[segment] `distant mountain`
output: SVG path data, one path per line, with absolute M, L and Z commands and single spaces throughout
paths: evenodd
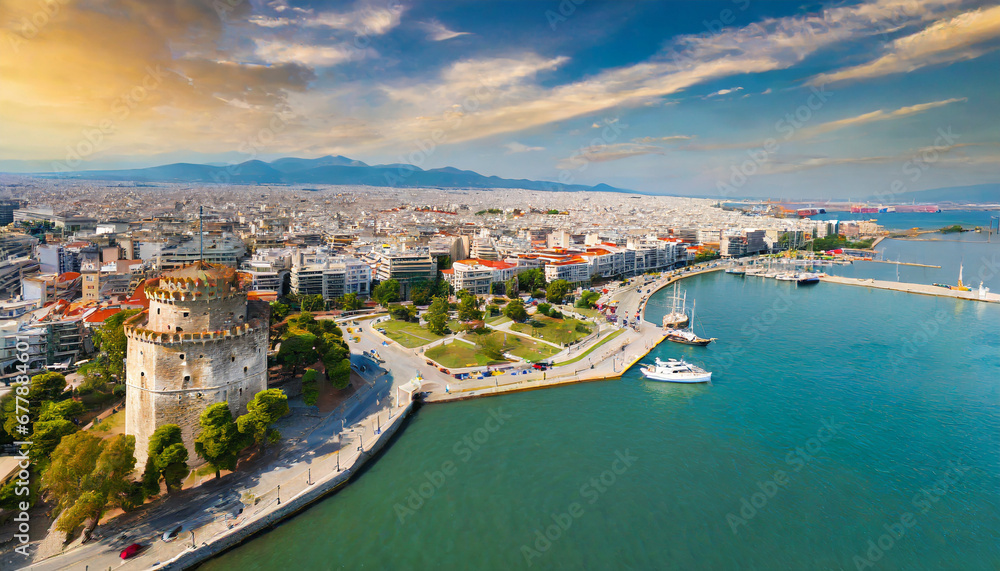
M 275 160 L 269 163 L 253 160 L 237 164 L 220 166 L 207 164 L 177 163 L 138 169 L 81 171 L 54 173 L 36 173 L 37 176 L 68 179 L 145 182 L 173 182 L 239 184 L 301 184 L 364 185 L 382 187 L 479 188 L 514 188 L 543 191 L 553 190 L 616 192 L 638 194 L 634 191 L 601 184 L 593 187 L 577 184 L 564 185 L 552 182 L 502 178 L 450 167 L 426 170 L 412 165 L 396 164 L 370 166 L 362 162 L 341 156 L 328 156 L 315 159 L 305 159 L 290 157 Z
M 946 203 L 969 204 L 1000 204 L 1000 183 L 949 187 L 903 193 L 894 196 L 892 202 L 907 203 L 911 202 L 922 203 Z

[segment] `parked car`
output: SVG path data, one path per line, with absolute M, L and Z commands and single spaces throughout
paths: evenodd
M 183 530 L 183 526 L 179 525 L 166 532 L 162 536 L 162 540 L 165 542 L 170 542 L 176 539 Z
M 133 543 L 124 549 L 120 554 L 120 558 L 124 560 L 128 559 L 134 556 L 142 549 L 142 545 L 138 543 Z

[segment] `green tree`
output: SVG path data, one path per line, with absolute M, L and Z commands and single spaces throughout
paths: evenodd
M 696 254 L 694 260 L 695 263 L 699 263 L 716 259 L 720 257 L 719 253 L 713 250 L 705 249 Z
M 107 318 L 103 324 L 93 333 L 94 346 L 107 358 L 102 361 L 110 380 L 124 380 L 127 340 L 124 330 L 124 321 L 140 312 L 139 308 L 121 311 Z
M 267 444 L 277 442 L 280 438 L 280 432 L 270 427 L 289 411 L 287 397 L 281 389 L 267 389 L 256 394 L 254 398 L 247 406 L 248 412 L 237 418 L 237 426 L 240 432 L 251 437 L 255 443 L 259 445 L 262 453 Z
M 519 273 L 516 278 L 519 284 L 521 291 L 532 291 L 538 289 L 544 288 L 545 284 L 544 271 L 539 268 L 533 268 Z
M 135 487 L 129 476 L 135 468 L 135 437 L 128 435 L 119 435 L 99 443 L 100 454 L 90 463 L 91 456 L 87 456 L 87 465 L 79 468 L 82 472 L 91 467 L 89 473 L 82 480 L 78 496 L 58 520 L 56 528 L 68 534 L 86 520 L 93 522 L 87 532 L 94 528 L 106 510 L 112 507 L 120 507 L 126 510 L 131 509 L 141 502 L 141 496 L 137 499 L 134 493 Z
M 553 304 L 558 304 L 562 303 L 564 297 L 568 294 L 571 289 L 571 285 L 568 281 L 559 279 L 561 280 L 555 280 L 546 287 L 546 300 Z
M 413 305 L 406 305 L 396 304 L 389 307 L 389 312 L 393 319 L 406 322 L 416 321 L 417 313 L 416 307 Z
M 297 335 L 292 335 L 283 340 L 277 355 L 277 359 L 286 369 L 290 369 L 294 374 L 302 367 L 315 363 L 318 359 L 319 355 L 315 348 L 317 341 L 317 336 L 312 333 L 305 333 Z
M 42 421 L 63 420 L 71 420 L 84 413 L 86 409 L 82 402 L 71 399 L 58 402 L 48 401 L 43 403 L 40 409 L 38 420 Z
M 172 487 L 178 487 L 183 479 L 190 472 L 187 466 L 188 452 L 184 446 L 180 427 L 175 424 L 166 424 L 157 428 L 151 436 L 149 442 L 148 457 L 143 477 L 143 487 L 148 496 L 159 494 L 159 485 L 161 478 L 165 482 L 168 494 Z
M 319 390 L 318 392 L 317 380 L 319 375 L 315 369 L 307 368 L 302 377 L 302 394 L 304 403 L 310 406 L 315 405 L 318 399 Z
M 410 298 L 414 305 L 425 306 L 430 304 L 436 285 L 434 281 L 423 279 L 412 281 L 410 288 Z
M 275 301 L 270 303 L 272 321 L 276 323 L 284 320 L 290 312 L 290 305 L 276 301 Z
M 332 383 L 335 388 L 340 389 L 346 388 L 349 384 L 350 380 L 350 351 L 346 343 L 341 340 L 339 343 L 332 343 L 324 354 L 323 361 L 328 380 Z
M 497 334 L 480 336 L 477 340 L 477 344 L 485 356 L 492 360 L 503 360 L 504 347 L 502 341 L 498 338 L 500 334 Z
M 518 278 L 516 275 L 504 282 L 504 291 L 506 296 L 512 298 L 516 296 L 518 292 Z
M 584 291 L 581 295 L 579 299 L 576 303 L 576 307 L 583 308 L 592 308 L 600 297 L 600 295 L 598 292 L 590 291 Z
M 452 268 L 452 260 L 450 255 L 445 255 L 437 257 L 437 265 L 438 271 Z
M 198 419 L 201 430 L 195 441 L 195 453 L 215 468 L 216 478 L 220 477 L 220 470 L 235 470 L 239 454 L 249 443 L 249 439 L 239 431 L 227 403 L 222 402 L 212 405 L 203 411 Z M 313 370 L 308 368 L 307 373 Z
M 346 311 L 353 311 L 361 309 L 364 307 L 364 302 L 360 299 L 356 293 L 351 292 L 344 295 L 341 300 L 341 306 Z
M 50 465 L 42 477 L 42 485 L 55 505 L 53 513 L 58 514 L 73 505 L 84 491 L 86 480 L 93 471 L 102 450 L 102 439 L 87 432 L 77 432 L 63 437 L 52 453 Z
M 378 284 L 374 289 L 372 293 L 372 298 L 381 305 L 383 306 L 400 301 L 400 285 L 398 281 L 394 279 L 389 279 Z
M 10 436 L 16 435 L 20 424 L 27 424 L 19 422 L 25 414 L 23 400 L 21 410 L 18 412 L 15 394 L 28 401 L 26 406 L 29 423 L 37 419 L 45 401 L 58 401 L 62 395 L 67 384 L 65 377 L 59 373 L 48 372 L 33 376 L 29 382 L 26 395 L 22 394 L 24 384 L 15 385 L 15 390 L 7 393 L 0 402 L 3 408 L 4 418 L 4 431 Z
M 323 311 L 325 308 L 325 303 L 321 294 L 315 294 L 313 295 L 307 295 L 302 297 L 301 302 L 301 308 L 303 312 L 308 312 Z
M 78 431 L 77 426 L 71 421 L 60 418 L 46 421 L 36 421 L 33 426 L 33 433 L 30 439 L 32 443 L 29 454 L 32 463 L 37 466 L 45 464 L 50 455 L 56 448 L 64 437 Z
M 437 335 L 444 335 L 447 329 L 447 325 L 449 309 L 447 299 L 440 297 L 434 297 L 430 306 L 424 317 L 427 322 L 429 331 Z
M 503 310 L 504 315 L 516 322 L 524 322 L 528 316 L 526 309 L 522 300 L 520 299 L 512 299 Z
M 458 306 L 458 319 L 461 321 L 474 321 L 483 319 L 483 312 L 479 310 L 482 300 L 466 290 L 460 290 L 457 295 L 460 299 Z

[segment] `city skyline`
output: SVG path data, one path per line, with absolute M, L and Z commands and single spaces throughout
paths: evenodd
M 27 172 L 143 167 L 175 162 L 220 163 L 340 154 L 372 164 L 410 163 L 425 168 L 455 167 L 495 176 L 591 185 L 601 183 L 653 194 L 822 198 L 872 195 L 995 182 L 998 140 L 985 118 L 996 114 L 998 100 L 991 77 L 999 62 L 1000 7 L 960 0 L 884 1 L 810 5 L 744 0 L 696 3 L 505 2 L 493 3 L 187 1 L 165 6 L 123 1 L 5 5 L 3 59 L 0 65 L 0 171 Z

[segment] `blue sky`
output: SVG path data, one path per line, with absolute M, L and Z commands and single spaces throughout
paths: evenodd
M 206 162 L 340 154 L 372 163 L 412 162 L 424 168 L 452 166 L 491 175 L 589 184 L 604 183 L 645 192 L 713 196 L 848 197 L 998 181 L 1000 95 L 1000 6 L 963 0 L 876 0 L 868 2 L 807 3 L 746 0 L 671 2 L 602 2 L 595 0 L 466 2 L 383 0 L 364 2 L 181 0 L 166 6 L 134 0 L 105 0 L 73 4 L 43 18 L 29 2 L 2 22 L 6 36 L 0 48 L 15 56 L 0 60 L 0 170 L 43 170 L 57 159 L 81 168 L 141 166 L 177 161 Z

